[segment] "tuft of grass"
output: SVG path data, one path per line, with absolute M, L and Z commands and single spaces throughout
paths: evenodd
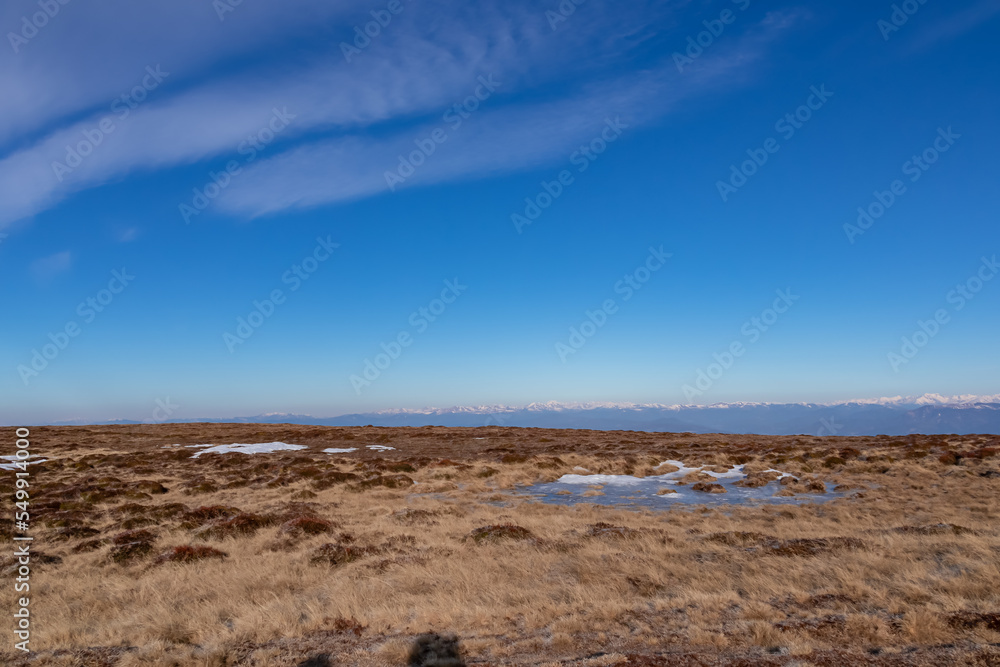
M 155 563 L 160 564 L 169 562 L 188 563 L 202 560 L 210 558 L 225 559 L 229 554 L 212 547 L 200 545 L 180 545 L 171 548 L 163 552 L 156 558 Z
M 514 524 L 507 523 L 505 524 L 496 524 L 484 526 L 474 529 L 468 536 L 476 543 L 493 543 L 508 540 L 526 540 L 534 538 L 533 532 L 525 528 Z
M 217 521 L 199 531 L 196 535 L 202 539 L 221 539 L 252 536 L 257 533 L 260 529 L 275 524 L 275 518 L 270 516 L 246 512 L 242 512 L 234 516 Z
M 281 524 L 279 531 L 292 537 L 311 536 L 318 535 L 331 532 L 334 528 L 334 523 L 311 516 L 298 516 Z
M 117 564 L 127 564 L 144 558 L 152 552 L 154 543 L 157 535 L 149 530 L 140 529 L 122 532 L 112 538 L 113 547 L 109 555 L 110 559 Z

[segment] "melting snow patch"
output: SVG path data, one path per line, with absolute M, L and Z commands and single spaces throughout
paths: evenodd
M 22 461 L 29 465 L 41 463 L 46 461 L 49 459 L 36 459 L 40 455 L 32 454 L 26 459 L 21 458 L 12 455 L 8 456 L 0 456 L 0 459 L 11 462 L 0 464 L 0 469 L 10 471 L 21 470 L 21 466 L 17 463 Z
M 586 475 L 568 474 L 555 481 L 556 483 L 569 484 L 596 485 L 619 485 L 623 486 L 639 484 L 646 480 L 644 479 L 626 475 L 612 475 L 596 474 Z
M 780 503 L 824 502 L 846 494 L 832 492 L 828 484 L 826 494 L 799 494 L 787 497 L 773 495 L 777 480 L 794 475 L 771 469 L 763 472 L 776 473 L 776 480 L 760 487 L 746 487 L 737 484 L 748 477 L 743 465 L 736 465 L 722 472 L 713 466 L 688 467 L 683 462 L 671 460 L 660 464 L 657 469 L 670 466 L 671 472 L 644 477 L 627 475 L 591 474 L 566 474 L 554 482 L 533 485 L 523 490 L 533 494 L 541 494 L 543 502 L 566 504 L 589 502 L 608 505 L 619 504 L 662 507 L 676 503 L 705 504 L 740 504 L 760 502 Z M 724 493 L 703 493 L 683 483 L 683 479 L 692 473 L 700 473 L 716 480 L 715 486 L 722 486 Z M 604 489 L 600 493 L 584 492 L 583 486 Z M 577 466 L 573 472 L 590 472 Z M 573 486 L 579 488 L 570 491 Z
M 573 484 L 598 484 L 626 486 L 646 483 L 652 481 L 674 484 L 678 480 L 691 473 L 702 472 L 717 479 L 734 480 L 739 480 L 746 477 L 743 464 L 734 466 L 729 470 L 721 473 L 704 470 L 700 467 L 687 467 L 683 462 L 671 460 L 660 463 L 657 468 L 670 465 L 678 470 L 660 475 L 642 478 L 626 475 L 612 475 L 592 474 L 588 475 L 570 474 L 564 475 L 554 483 Z M 590 472 L 583 468 L 577 467 L 573 469 Z
M 207 448 L 196 453 L 190 458 L 196 458 L 203 454 L 210 453 L 239 453 L 246 454 L 269 453 L 277 451 L 290 450 L 301 450 L 307 448 L 301 445 L 297 445 L 280 442 L 273 442 L 269 443 L 238 444 L 224 445 L 188 445 L 187 447 L 196 448 Z
M 329 448 L 322 451 L 325 453 L 333 454 L 346 453 L 350 453 L 358 450 L 356 448 Z
M 395 450 L 395 448 L 393 447 L 381 445 L 369 445 L 367 448 L 371 450 L 380 451 L 384 451 Z

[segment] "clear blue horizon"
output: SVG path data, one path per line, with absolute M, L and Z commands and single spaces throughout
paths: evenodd
M 275 412 L 335 415 L 391 408 L 563 401 L 704 404 L 729 401 L 816 402 L 901 395 L 998 394 L 1000 305 L 997 157 L 1000 147 L 1000 6 L 991 1 L 809 4 L 719 0 L 711 2 L 458 3 L 447 1 L 213 3 L 201 0 L 154 3 L 139 13 L 120 0 L 96 7 L 71 2 L 38 20 L 39 3 L 15 0 L 0 8 L 0 81 L 0 276 L 8 312 L 1 337 L 0 422 L 148 419 L 166 398 L 186 417 L 244 416 Z

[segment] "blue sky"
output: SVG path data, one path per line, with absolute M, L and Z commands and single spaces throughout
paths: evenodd
M 158 419 L 157 404 L 169 400 L 174 418 L 292 412 L 328 415 L 388 408 L 564 400 L 705 403 L 728 401 L 826 401 L 894 395 L 997 393 L 1000 286 L 993 258 L 1000 252 L 998 213 L 1000 6 L 992 1 L 900 3 L 913 14 L 894 12 L 892 3 L 696 2 L 333 2 L 306 0 L 230 4 L 200 0 L 60 5 L 14 0 L 0 8 L 0 276 L 6 312 L 0 336 L 0 422 L 19 423 L 72 419 Z M 856 229 L 859 207 L 879 214 Z

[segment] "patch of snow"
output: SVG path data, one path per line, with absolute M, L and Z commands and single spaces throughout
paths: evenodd
M 381 445 L 370 445 L 366 447 L 371 450 L 380 451 L 386 451 L 395 450 L 395 448 L 393 447 Z
M 299 450 L 306 449 L 306 446 L 290 444 L 281 442 L 272 442 L 270 443 L 262 443 L 242 444 L 238 443 L 229 445 L 189 445 L 186 447 L 195 448 L 207 448 L 194 454 L 191 458 L 196 458 L 203 454 L 210 453 L 237 453 L 248 454 L 269 453 L 277 451 Z
M 668 465 L 678 468 L 675 471 L 659 475 L 642 478 L 628 475 L 576 474 L 567 474 L 558 479 L 555 483 L 570 484 L 599 484 L 625 486 L 640 484 L 651 481 L 673 484 L 690 473 L 701 472 L 719 480 L 741 480 L 746 478 L 743 465 L 735 465 L 727 471 L 719 473 L 703 470 L 704 467 L 688 467 L 682 461 L 668 460 L 659 464 L 656 469 Z M 775 472 L 781 475 L 778 480 L 791 474 L 771 469 L 765 472 Z M 575 467 L 574 471 L 589 472 L 585 468 Z
M 639 484 L 645 481 L 644 479 L 626 475 L 617 475 L 595 474 L 587 475 L 565 474 L 554 483 L 592 485 L 598 484 L 605 485 L 630 485 Z
M 358 450 L 356 448 L 329 448 L 322 451 L 325 453 L 333 454 L 346 453 L 350 453 Z
M 12 462 L 9 464 L 0 464 L 0 469 L 10 471 L 21 470 L 21 466 L 16 463 L 23 461 L 28 465 L 41 463 L 46 461 L 49 459 L 39 459 L 37 454 L 30 454 L 26 460 L 13 455 L 0 456 L 0 459 Z

